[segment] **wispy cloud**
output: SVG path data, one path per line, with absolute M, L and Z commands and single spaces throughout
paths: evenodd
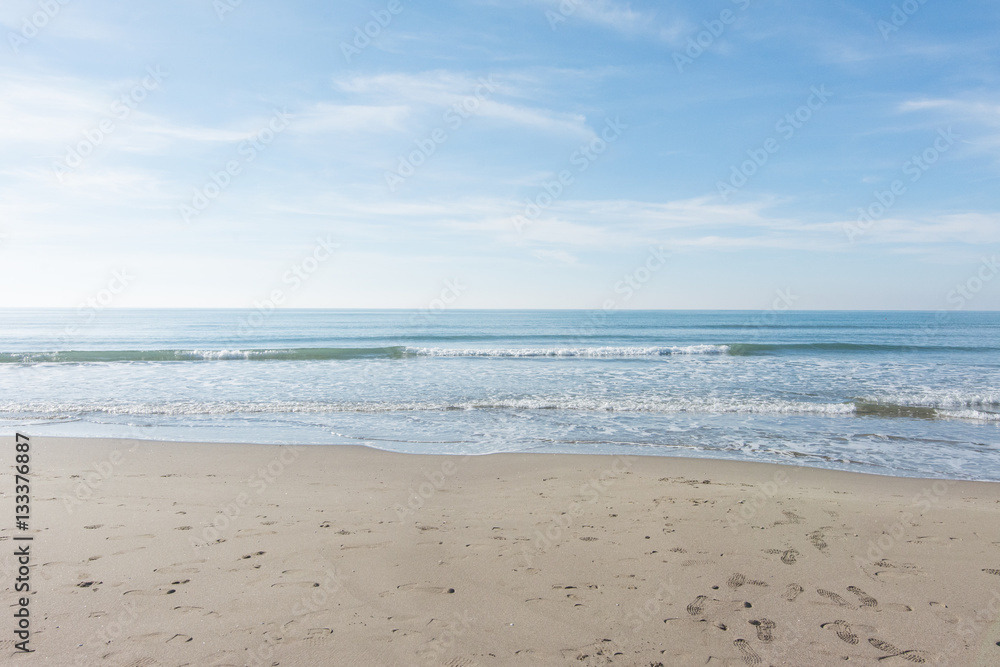
M 970 152 L 986 154 L 1000 161 L 1000 102 L 995 94 L 988 96 L 971 96 L 960 98 L 952 98 L 930 97 L 907 100 L 899 104 L 898 109 L 899 113 L 915 113 L 926 112 L 934 115 L 935 123 L 962 124 L 962 129 L 959 133 L 962 142 Z
M 311 105 L 293 116 L 292 131 L 300 133 L 317 133 L 369 131 L 375 132 L 400 131 L 405 127 L 404 121 L 411 115 L 411 108 L 406 105 L 342 105 L 325 102 L 319 102 Z
M 627 36 L 652 38 L 673 44 L 688 33 L 692 25 L 677 14 L 665 19 L 666 11 L 639 10 L 633 9 L 631 4 L 610 0 L 532 0 L 534 4 L 542 8 L 550 24 L 555 28 L 564 22 L 579 20 L 608 29 Z
M 579 264 L 578 258 L 568 252 L 561 250 L 553 250 L 538 249 L 531 253 L 537 258 L 546 261 L 564 265 L 571 266 Z
M 527 79 L 523 74 L 510 77 L 492 74 L 478 77 L 439 70 L 417 74 L 395 73 L 334 79 L 334 87 L 354 100 L 363 100 L 369 105 L 381 102 L 384 108 L 392 109 L 397 118 L 416 115 L 420 111 L 432 111 L 438 113 L 454 105 L 469 104 L 477 116 L 489 118 L 509 124 L 546 132 L 564 133 L 586 138 L 593 137 L 593 130 L 588 127 L 586 117 L 581 114 L 516 103 L 512 100 L 531 97 L 524 85 Z M 537 85 L 537 75 L 530 78 L 532 86 Z M 359 104 L 358 108 L 378 108 Z

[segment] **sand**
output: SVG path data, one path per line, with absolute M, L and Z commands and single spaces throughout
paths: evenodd
M 5 604 L 16 610 L 14 536 L 32 535 L 30 654 L 16 652 L 12 612 L 7 614 L 0 649 L 9 664 L 158 666 L 163 665 L 711 665 L 999 665 L 1000 661 L 1000 485 L 881 477 L 787 466 L 675 458 L 550 455 L 459 457 L 401 455 L 362 448 L 192 444 L 33 437 L 31 531 L 13 529 L 12 477 L 5 474 L 0 541 L 0 578 Z M 12 472 L 14 438 L 0 438 L 4 473 Z

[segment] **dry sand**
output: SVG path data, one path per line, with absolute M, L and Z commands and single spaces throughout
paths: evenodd
M 31 647 L 35 654 L 16 653 L 13 618 L 8 614 L 0 645 L 7 664 L 85 665 L 606 665 L 1000 665 L 1000 485 L 886 478 L 786 466 L 672 458 L 548 455 L 412 456 L 358 448 L 185 444 L 34 437 L 32 443 Z M 0 571 L 5 604 L 15 609 L 14 508 L 11 476 L 4 475 Z M 4 473 L 12 472 L 13 438 L 1 438 Z

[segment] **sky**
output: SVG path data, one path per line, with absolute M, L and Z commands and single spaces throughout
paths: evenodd
M 145 1 L 5 0 L 0 9 L 0 307 L 462 308 L 843 309 L 998 310 L 1000 297 L 1000 3 L 984 0 L 833 0 L 821 3 L 751 0 L 650 2 L 606 0 L 319 1 L 205 0 Z

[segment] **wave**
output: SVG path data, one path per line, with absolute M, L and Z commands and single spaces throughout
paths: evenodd
M 934 352 L 981 352 L 998 350 L 992 347 L 944 346 L 924 346 L 877 344 L 866 344 L 831 342 L 818 342 L 814 343 L 734 344 L 728 346 L 728 354 L 735 356 L 753 356 L 786 353 L 822 352 L 837 353 Z
M 705 344 L 685 346 L 596 347 L 470 349 L 430 348 L 406 348 L 407 353 L 419 356 L 448 357 L 493 357 L 522 358 L 543 357 L 566 358 L 578 357 L 585 358 L 610 358 L 653 357 L 679 355 L 707 355 L 728 353 L 730 348 L 726 345 L 712 345 Z
M 311 361 L 367 359 L 401 359 L 410 357 L 573 358 L 644 358 L 698 355 L 754 356 L 809 353 L 859 353 L 937 351 L 942 352 L 977 352 L 990 351 L 996 348 L 958 347 L 913 347 L 898 345 L 835 343 L 753 343 L 673 345 L 467 348 L 394 346 L 205 350 L 164 349 L 160 350 L 107 350 L 10 352 L 0 353 L 0 364 L 153 362 L 212 361 Z
M 0 402 L 0 414 L 29 416 L 33 418 L 60 419 L 98 414 L 129 416 L 202 416 L 341 413 L 374 414 L 409 412 L 445 413 L 455 411 L 548 411 L 616 413 L 679 414 L 737 414 L 769 416 L 872 417 L 886 419 L 904 418 L 933 420 L 952 419 L 981 422 L 1000 422 L 999 403 L 970 398 L 963 401 L 941 401 L 948 406 L 865 399 L 840 402 L 817 402 L 745 397 L 712 398 L 708 397 L 687 398 L 625 397 L 610 399 L 593 396 L 553 396 L 428 401 L 179 401 L 160 403 L 119 403 L 105 404 L 44 402 L 34 403 Z
M 15 363 L 22 364 L 45 363 L 171 362 L 186 361 L 306 361 L 368 359 L 376 358 L 397 359 L 409 357 L 572 357 L 617 358 L 704 354 L 726 354 L 728 345 L 694 345 L 687 346 L 540 348 L 461 349 L 449 348 L 424 348 L 400 346 L 361 348 L 306 348 L 230 350 L 118 350 L 0 353 L 0 363 Z
M 310 348 L 227 350 L 123 350 L 0 353 L 0 363 L 89 363 L 112 362 L 148 362 L 262 360 L 343 360 L 373 358 L 403 358 L 407 353 L 404 346 L 365 348 Z
M 68 403 L 0 403 L 0 414 L 73 414 L 99 413 L 117 415 L 218 415 L 237 414 L 341 413 L 438 412 L 487 410 L 676 413 L 732 413 L 790 415 L 794 414 L 845 415 L 854 413 L 853 403 L 816 403 L 776 400 L 734 399 L 671 399 L 637 398 L 605 399 L 597 397 L 558 397 L 491 399 L 444 401 L 382 401 L 360 402 L 288 401 L 180 401 L 168 403 L 124 403 L 106 404 Z
M 994 422 L 1000 421 L 1000 393 L 992 392 L 969 394 L 951 391 L 929 391 L 920 393 L 904 394 L 894 394 L 887 398 L 870 397 L 854 400 L 858 416 L 897 417 L 924 419 L 955 419 Z

